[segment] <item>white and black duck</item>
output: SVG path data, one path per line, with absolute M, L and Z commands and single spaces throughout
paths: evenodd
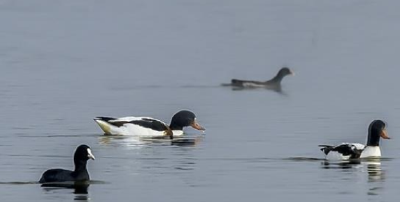
M 57 169 L 52 169 L 48 170 L 43 173 L 41 178 L 38 183 L 47 183 L 68 182 L 81 182 L 90 180 L 90 178 L 88 172 L 86 168 L 87 164 L 87 161 L 90 159 L 94 160 L 95 158 L 91 151 L 90 147 L 86 145 L 82 145 L 78 146 L 74 154 L 74 160 L 75 168 L 72 172 L 72 170 Z
M 365 145 L 358 143 L 343 143 L 339 145 L 335 146 L 327 145 L 318 145 L 321 147 L 321 151 L 326 155 L 326 159 L 331 160 L 347 160 L 363 158 L 377 157 L 381 157 L 381 151 L 379 146 L 380 144 L 380 138 L 387 139 L 391 139 L 387 134 L 386 125 L 383 121 L 379 120 L 374 120 L 369 126 L 368 131 L 368 135 L 367 144 Z
M 282 67 L 279 71 L 275 77 L 267 81 L 259 81 L 247 80 L 233 79 L 232 78 L 231 83 L 225 84 L 221 84 L 224 86 L 230 86 L 238 88 L 264 88 L 281 92 L 281 82 L 284 77 L 288 75 L 294 75 L 293 71 L 287 67 Z
M 183 135 L 183 128 L 190 126 L 198 130 L 205 130 L 197 121 L 194 113 L 187 110 L 183 110 L 178 112 L 173 116 L 169 125 L 157 119 L 149 117 L 132 117 L 134 116 L 118 118 L 102 117 L 98 117 L 94 119 L 95 121 L 105 133 L 105 135 L 135 136 L 145 138 L 159 138 L 170 137 L 171 139 L 174 137 L 178 137 Z

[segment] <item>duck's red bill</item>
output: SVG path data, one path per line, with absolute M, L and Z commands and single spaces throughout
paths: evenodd
M 195 120 L 194 120 L 191 125 L 194 129 L 201 130 L 205 131 L 204 130 L 206 129 L 204 128 Z
M 386 129 L 383 129 L 380 135 L 383 139 L 391 139 L 387 134 L 387 133 Z

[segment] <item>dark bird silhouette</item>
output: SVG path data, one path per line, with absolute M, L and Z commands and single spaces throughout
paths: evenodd
M 279 71 L 275 77 L 269 80 L 265 81 L 242 80 L 238 79 L 233 79 L 232 78 L 231 83 L 226 84 L 222 84 L 222 86 L 229 86 L 237 88 L 264 88 L 272 90 L 279 92 L 281 92 L 281 82 L 284 77 L 288 75 L 294 75 L 293 71 L 291 71 L 288 67 L 284 67 L 279 70 Z
M 40 180 L 39 179 L 39 183 L 46 183 L 67 182 L 86 181 L 90 180 L 88 172 L 86 168 L 87 162 L 90 159 L 94 160 L 95 158 L 91 151 L 90 147 L 86 145 L 80 145 L 76 150 L 74 156 L 74 161 L 75 167 L 74 171 L 61 169 L 51 169 L 44 172 Z

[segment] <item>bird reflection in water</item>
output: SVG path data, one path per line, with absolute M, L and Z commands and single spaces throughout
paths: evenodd
M 369 182 L 380 181 L 384 180 L 384 172 L 381 168 L 381 163 L 380 159 L 369 159 L 367 160 L 362 162 L 362 163 L 367 169 L 368 175 Z
M 359 159 L 347 161 L 336 162 L 332 162 L 326 161 L 322 162 L 322 168 L 327 169 L 353 169 L 357 171 L 360 171 L 368 173 L 368 181 L 369 187 L 367 193 L 367 195 L 379 195 L 381 190 L 383 189 L 383 185 L 382 182 L 384 182 L 385 178 L 385 173 L 383 169 L 382 171 L 381 164 L 381 160 L 383 159 L 377 158 L 368 158 L 366 159 Z
M 203 140 L 203 136 L 197 136 L 199 137 L 184 138 L 180 138 L 172 139 L 171 141 L 171 145 L 185 147 L 192 147 L 197 145 Z
M 73 192 L 75 195 L 74 200 L 78 200 L 89 201 L 88 190 L 88 188 L 90 184 L 89 182 L 66 182 L 61 183 L 57 182 L 59 183 L 46 183 L 41 185 L 45 191 L 50 191 L 58 189 L 72 189 L 75 191 Z
M 198 135 L 192 136 L 193 135 L 189 136 L 176 138 L 139 138 L 135 137 L 109 136 L 103 136 L 99 138 L 99 140 L 100 144 L 105 145 L 120 145 L 137 147 L 149 145 L 171 145 L 181 147 L 192 147 L 198 145 L 204 139 L 204 135 Z
M 327 169 L 360 169 L 360 168 L 367 171 L 368 175 L 370 181 L 374 181 L 381 180 L 384 178 L 384 173 L 382 169 L 381 168 L 381 159 L 379 158 L 369 158 L 367 159 L 357 159 L 346 161 L 331 161 L 325 160 L 322 164 L 322 168 Z
M 381 159 L 369 159 L 364 162 L 362 162 L 367 170 L 368 176 L 368 182 L 370 186 L 368 191 L 367 192 L 368 195 L 379 195 L 380 193 L 383 189 L 383 183 L 381 183 L 385 181 L 385 174 L 384 170 L 381 169 Z
M 327 169 L 350 169 L 355 168 L 360 166 L 361 162 L 361 160 L 359 159 L 353 159 L 355 160 L 341 161 L 330 161 L 326 160 L 322 162 L 322 168 Z

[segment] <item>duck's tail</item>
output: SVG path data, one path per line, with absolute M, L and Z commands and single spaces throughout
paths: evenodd
M 326 155 L 333 149 L 334 149 L 334 146 L 328 145 L 317 145 L 322 148 L 319 149 Z
M 107 122 L 111 120 L 115 120 L 115 118 L 109 117 L 98 117 L 94 118 L 95 122 L 97 120 L 106 121 Z
M 112 135 L 111 131 L 111 127 L 113 127 L 112 125 L 108 123 L 109 121 L 114 120 L 115 120 L 115 118 L 107 117 L 97 117 L 93 119 L 95 120 L 94 121 L 100 126 L 100 128 L 104 131 L 105 135 Z

